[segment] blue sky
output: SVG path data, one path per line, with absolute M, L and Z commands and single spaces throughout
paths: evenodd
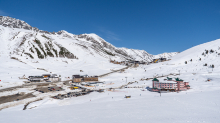
M 10 16 L 11 17 L 26 21 L 31 26 L 39 28 L 40 30 L 53 31 L 65 30 L 74 34 L 95 33 L 107 41 L 118 47 L 124 47 L 145 50 L 153 55 L 165 52 L 170 52 L 183 51 L 193 46 L 220 38 L 220 0 L 56 0 L 6 0 L 0 0 L 0 15 Z

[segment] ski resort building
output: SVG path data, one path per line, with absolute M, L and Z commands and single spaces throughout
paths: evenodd
M 170 79 L 172 78 L 167 78 L 169 79 L 162 81 L 164 82 L 160 82 L 157 78 L 154 78 L 152 81 L 152 91 L 172 91 L 170 92 L 179 91 L 187 91 L 185 90 L 190 89 L 189 82 L 183 82 L 183 80 L 182 80 L 178 78 L 177 78 L 174 80 Z
M 75 82 L 81 82 L 82 81 L 82 77 L 79 75 L 73 75 L 72 77 L 72 81 Z
M 56 82 L 61 81 L 61 78 L 56 75 L 58 74 L 44 74 L 40 76 L 29 76 L 28 79 L 30 82 Z
M 61 78 L 58 77 L 57 74 L 44 74 L 41 76 L 43 76 L 45 81 L 52 82 L 56 82 L 61 81 Z
M 177 82 L 177 91 L 187 91 L 185 90 L 190 89 L 189 82 L 182 82 L 184 81 L 178 78 L 176 78 L 175 82 Z
M 42 76 L 29 76 L 28 79 L 30 82 L 43 82 L 44 81 L 44 77 Z

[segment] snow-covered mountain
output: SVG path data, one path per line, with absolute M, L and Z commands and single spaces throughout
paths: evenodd
M 154 55 L 155 60 L 157 58 L 167 58 L 168 59 L 178 54 L 180 52 L 172 52 L 170 53 L 164 53 L 156 55 Z
M 154 56 L 143 50 L 137 50 L 122 48 L 118 48 L 107 42 L 96 34 L 85 34 L 75 35 L 67 32 L 63 30 L 58 32 L 51 32 L 43 31 L 31 26 L 25 22 L 14 18 L 4 16 L 0 16 L 0 37 L 1 43 L 4 48 L 4 52 L 6 52 L 12 56 L 16 58 L 21 56 L 27 59 L 45 59 L 51 57 L 63 58 L 76 59 L 84 59 L 85 56 L 88 57 L 88 55 L 93 57 L 101 57 L 110 60 L 110 59 L 119 61 L 128 60 L 132 60 L 151 61 Z

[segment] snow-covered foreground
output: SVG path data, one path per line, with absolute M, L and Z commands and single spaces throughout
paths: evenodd
M 209 73 L 205 68 L 195 72 L 193 68 L 192 69 L 193 64 L 181 65 L 169 65 L 168 62 L 141 66 L 137 68 L 129 68 L 123 73 L 115 73 L 100 79 L 100 81 L 104 81 L 107 83 L 115 83 L 112 85 L 107 85 L 106 88 L 117 87 L 126 83 L 125 77 L 127 77 L 127 82 L 136 81 L 139 82 L 128 86 L 132 87 L 137 86 L 142 87 L 151 86 L 152 82 L 150 81 L 140 81 L 140 79 L 155 76 L 155 73 L 159 75 L 172 73 L 176 73 L 178 69 L 182 69 L 182 72 L 180 76 L 169 76 L 172 77 L 178 77 L 190 83 L 191 88 L 190 90 L 177 93 L 162 93 L 160 98 L 160 94 L 155 92 L 143 91 L 139 88 L 135 88 L 117 89 L 113 92 L 109 91 L 102 93 L 93 92 L 88 95 L 61 100 L 46 98 L 43 100 L 32 103 L 28 106 L 27 110 L 23 110 L 24 105 L 20 105 L 0 111 L 0 122 L 6 122 L 10 123 L 19 122 L 25 123 L 34 122 L 40 122 L 47 123 L 49 122 L 58 123 L 79 122 L 77 123 L 88 122 L 96 123 L 109 122 L 121 122 L 127 123 L 140 122 L 161 123 L 159 122 L 168 123 L 189 123 L 187 122 L 195 123 L 199 122 L 210 123 L 218 123 L 220 120 L 219 114 L 220 114 L 220 74 L 218 70 L 214 69 L 212 73 Z M 126 95 L 131 95 L 130 99 L 123 98 Z M 205 82 L 207 78 L 213 79 L 209 82 Z M 186 68 L 189 72 L 183 72 Z M 198 74 L 193 75 L 193 71 Z
M 220 120 L 219 113 L 220 115 L 220 101 L 219 99 L 220 91 L 218 90 L 206 92 L 192 92 L 168 93 L 164 94 L 160 97 L 159 93 L 153 93 L 146 91 L 141 91 L 138 89 L 124 89 L 117 92 L 93 93 L 89 95 L 80 97 L 62 100 L 61 101 L 55 100 L 48 100 L 44 102 L 38 107 L 34 109 L 22 111 L 23 105 L 1 111 L 0 114 L 0 122 L 9 123 L 22 122 L 20 123 L 39 122 L 46 123 L 50 122 L 57 123 L 69 123 L 73 122 L 82 123 L 86 122 L 97 123 L 109 123 L 116 122 L 129 123 L 138 122 L 145 123 L 143 122 L 156 123 L 189 123 L 187 122 L 196 123 L 218 123 Z M 129 99 L 122 98 L 129 93 L 133 97 Z

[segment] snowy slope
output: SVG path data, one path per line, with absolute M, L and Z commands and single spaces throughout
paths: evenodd
M 173 60 L 172 64 L 173 63 L 185 63 L 183 62 L 187 61 L 189 62 L 192 58 L 192 62 L 194 62 L 199 61 L 200 57 L 201 58 L 201 62 L 202 62 L 205 61 L 209 62 L 209 64 L 211 64 L 215 62 L 215 61 L 219 59 L 220 55 L 219 56 L 220 50 L 220 39 L 218 39 L 216 40 L 202 44 L 196 46 L 186 50 L 178 54 L 172 58 Z M 214 52 L 212 53 L 209 51 L 213 50 Z M 206 50 L 208 50 L 207 54 L 206 51 Z M 203 54 L 204 52 L 204 56 Z M 199 62 L 197 62 L 199 63 L 201 63 Z

